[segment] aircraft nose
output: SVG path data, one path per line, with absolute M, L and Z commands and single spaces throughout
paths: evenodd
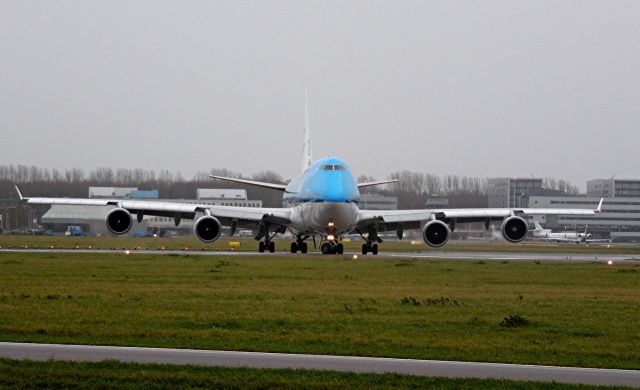
M 324 200 L 332 202 L 344 202 L 350 199 L 350 193 L 352 189 L 348 182 L 348 181 L 344 174 L 334 173 L 328 179 L 325 184 L 324 188 L 323 195 Z

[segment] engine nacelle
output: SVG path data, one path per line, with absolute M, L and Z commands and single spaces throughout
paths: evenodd
M 432 247 L 440 247 L 446 244 L 448 240 L 450 235 L 450 231 L 449 226 L 445 223 L 439 220 L 432 220 L 426 224 L 423 228 L 423 238 L 426 244 Z
M 221 224 L 218 219 L 212 216 L 203 216 L 198 219 L 194 225 L 194 233 L 197 238 L 205 243 L 209 243 L 213 242 L 219 238 L 222 230 Z
M 108 230 L 112 233 L 117 235 L 121 235 L 127 233 L 131 228 L 133 224 L 133 219 L 131 214 L 126 209 L 120 208 L 115 208 L 110 211 L 107 215 L 106 219 L 106 223 Z
M 512 243 L 516 243 L 520 242 L 526 238 L 528 231 L 528 223 L 522 218 L 518 216 L 512 216 L 505 219 L 502 224 L 501 228 L 502 234 L 505 240 Z

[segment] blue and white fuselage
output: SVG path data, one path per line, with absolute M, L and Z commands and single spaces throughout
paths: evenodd
M 296 232 L 309 234 L 320 233 L 342 234 L 352 230 L 356 225 L 358 218 L 358 204 L 360 196 L 357 184 L 347 164 L 341 159 L 334 157 L 329 157 L 318 160 L 311 165 L 298 177 L 292 180 L 286 187 L 283 197 L 284 206 L 292 207 L 290 228 Z

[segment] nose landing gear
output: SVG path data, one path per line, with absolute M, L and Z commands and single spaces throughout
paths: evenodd
M 332 242 L 327 241 L 327 242 L 322 243 L 321 248 L 320 248 L 322 253 L 326 255 L 329 254 L 343 254 L 344 250 L 343 244 L 342 243 L 338 243 Z

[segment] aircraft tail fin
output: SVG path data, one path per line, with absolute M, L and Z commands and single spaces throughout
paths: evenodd
M 602 207 L 604 199 L 605 198 L 601 198 L 597 207 L 594 211 L 597 213 L 601 213 L 602 211 Z
M 16 185 L 14 186 L 20 201 L 23 201 L 25 199 L 22 194 L 18 186 Z
M 305 117 L 303 145 L 302 170 L 303 173 L 311 164 L 312 162 L 312 154 L 310 138 L 310 130 L 308 102 L 308 90 L 305 89 Z

